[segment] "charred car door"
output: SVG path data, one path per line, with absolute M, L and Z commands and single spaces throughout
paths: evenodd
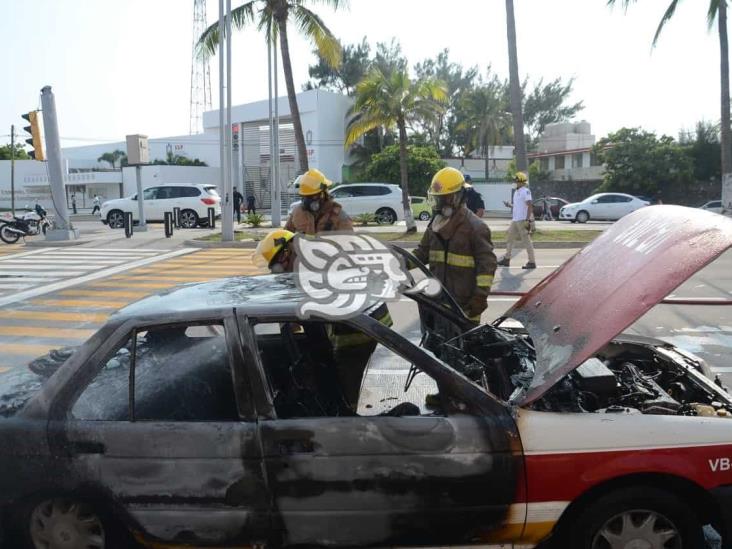
M 307 370 L 321 368 L 337 379 L 339 364 L 330 364 L 322 350 L 327 343 L 312 336 L 313 323 L 259 319 L 240 322 L 257 363 L 249 378 L 259 377 L 262 391 L 270 397 L 257 402 L 265 469 L 272 497 L 273 528 L 276 544 L 356 545 L 457 543 L 479 540 L 511 540 L 506 528 L 510 505 L 515 501 L 521 466 L 521 451 L 516 428 L 506 408 L 399 335 L 364 314 L 356 327 L 366 336 L 379 338 L 364 377 L 357 411 L 329 405 L 327 396 L 334 388 L 318 386 L 318 375 L 310 376 Z M 265 324 L 279 329 L 259 329 Z
M 234 312 L 227 317 L 164 325 L 148 323 L 138 324 L 90 357 L 86 385 L 69 400 L 57 451 L 68 459 L 75 476 L 85 480 L 85 488 L 109 501 L 133 530 L 149 540 L 214 546 L 256 542 L 264 536 L 268 527 L 268 505 L 249 387 L 245 372 Z

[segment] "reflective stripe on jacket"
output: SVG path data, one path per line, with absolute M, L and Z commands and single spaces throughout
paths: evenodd
M 375 340 L 370 336 L 345 324 L 333 324 L 329 330 L 329 334 L 334 351 L 347 349 L 375 343 Z M 386 304 L 382 304 L 370 314 L 371 317 L 387 327 L 391 327 L 393 322 Z
M 467 312 L 472 308 L 472 318 L 487 307 L 486 299 L 489 294 L 497 264 L 496 257 L 494 253 L 490 230 L 486 224 L 463 205 L 442 228 L 434 231 L 432 221 L 414 254 L 422 263 L 428 263 L 431 272 L 455 298 L 459 305 Z M 482 307 L 470 306 L 472 298 L 477 303 L 482 296 Z
M 320 211 L 316 214 L 305 210 L 301 204 L 296 206 L 286 222 L 285 229 L 290 231 L 313 235 L 320 232 L 337 231 L 353 231 L 352 221 L 340 204 L 332 200 L 328 199 L 322 203 Z

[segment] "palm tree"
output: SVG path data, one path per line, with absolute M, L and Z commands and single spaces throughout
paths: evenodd
M 513 0 L 506 0 L 507 30 L 509 61 L 509 71 L 510 105 L 513 118 L 516 163 L 518 170 L 526 172 L 528 165 L 525 140 L 524 135 L 524 125 L 522 105 L 522 94 L 521 83 L 519 79 L 515 23 Z
M 400 175 L 404 213 L 408 232 L 416 232 L 416 225 L 412 215 L 409 199 L 407 161 L 407 125 L 433 119 L 444 110 L 447 99 L 446 85 L 442 81 L 431 79 L 424 79 L 411 82 L 406 69 L 395 69 L 387 74 L 375 66 L 357 86 L 355 102 L 351 110 L 353 117 L 348 126 L 345 147 L 350 146 L 361 136 L 373 129 L 382 127 L 386 129 L 397 128 L 400 148 Z
M 297 102 L 290 55 L 288 33 L 288 21 L 292 21 L 308 40 L 314 43 L 321 58 L 333 67 L 337 67 L 341 60 L 341 51 L 340 44 L 318 15 L 305 6 L 308 0 L 251 0 L 232 10 L 231 14 L 233 26 L 238 30 L 255 23 L 257 29 L 265 31 L 267 41 L 273 45 L 279 39 L 288 98 L 298 152 L 300 169 L 303 173 L 308 170 L 308 156 Z M 218 24 L 213 24 L 200 36 L 198 44 L 199 52 L 204 55 L 210 55 L 216 52 L 220 40 Z M 317 0 L 318 3 L 329 5 L 336 10 L 345 4 L 348 0 Z M 316 4 L 316 0 L 309 1 Z
M 491 82 L 469 91 L 461 97 L 460 108 L 462 121 L 458 125 L 457 130 L 463 132 L 465 138 L 464 151 L 468 153 L 474 150 L 480 150 L 485 159 L 485 179 L 489 178 L 489 153 L 497 146 L 506 143 L 512 137 L 511 126 L 511 113 L 507 111 L 507 106 L 504 99 L 505 95 L 503 84 L 494 78 Z
M 97 160 L 99 162 L 107 162 L 111 165 L 113 169 L 116 169 L 116 164 L 118 160 L 125 160 L 127 156 L 125 152 L 118 149 L 113 151 L 102 154 Z
M 722 191 L 723 195 L 728 194 L 732 190 L 723 183 L 732 176 L 732 133 L 730 125 L 730 93 L 729 70 L 729 54 L 727 28 L 727 0 L 709 0 L 707 11 L 707 20 L 709 28 L 713 27 L 715 18 L 717 19 L 720 48 L 721 111 L 721 145 Z M 666 23 L 674 16 L 679 0 L 671 0 L 658 25 L 652 44 L 655 46 Z M 607 0 L 607 5 L 612 6 L 620 2 L 626 10 L 634 0 Z M 725 196 L 721 196 L 726 209 L 732 201 L 732 196 Z

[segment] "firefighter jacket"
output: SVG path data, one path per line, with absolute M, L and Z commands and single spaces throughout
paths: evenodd
M 490 229 L 474 214 L 463 205 L 451 217 L 447 222 L 435 231 L 432 221 L 424 234 L 419 245 L 414 254 L 418 259 L 429 266 L 431 272 L 454 297 L 466 314 L 474 321 L 478 321 L 483 310 L 487 308 L 487 301 L 497 265 L 496 257 L 493 251 Z
M 331 199 L 327 199 L 321 203 L 320 211 L 313 213 L 305 210 L 301 204 L 296 206 L 286 222 L 285 229 L 290 231 L 313 235 L 320 232 L 337 231 L 353 231 L 353 226 L 350 218 L 343 209 L 341 205 Z

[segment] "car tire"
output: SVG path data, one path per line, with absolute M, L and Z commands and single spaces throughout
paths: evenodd
M 115 209 L 108 212 L 107 217 L 107 223 L 110 228 L 115 229 L 119 229 L 124 228 L 124 213 L 120 210 Z
M 585 223 L 590 219 L 590 215 L 587 211 L 581 210 L 583 211 L 578 212 L 576 216 L 576 221 L 580 223 Z
M 430 213 L 426 211 L 422 211 L 418 216 L 419 220 L 425 221 L 429 221 L 431 217 Z
M 0 229 L 0 239 L 7 244 L 14 244 L 19 240 L 20 236 L 18 233 L 15 233 L 8 230 L 9 226 L 4 224 Z
M 112 518 L 107 512 L 91 502 L 83 501 L 70 497 L 56 497 L 35 501 L 23 508 L 19 514 L 20 521 L 15 524 L 22 530 L 10 534 L 22 543 L 21 547 L 32 549 L 42 549 L 60 547 L 79 547 L 99 549 L 118 549 L 139 547 L 128 531 Z
M 397 221 L 397 217 L 396 212 L 390 208 L 381 208 L 376 211 L 375 216 L 376 220 L 378 224 L 385 224 L 392 225 Z
M 192 229 L 197 227 L 199 223 L 199 218 L 196 212 L 189 209 L 185 209 L 180 212 L 179 222 L 181 228 Z
M 633 540 L 638 540 L 638 547 L 657 547 L 681 549 L 697 549 L 705 546 L 702 525 L 691 507 L 671 492 L 651 487 L 634 487 L 613 492 L 601 497 L 590 504 L 568 526 L 569 547 L 580 547 L 588 549 L 613 549 L 625 547 Z

